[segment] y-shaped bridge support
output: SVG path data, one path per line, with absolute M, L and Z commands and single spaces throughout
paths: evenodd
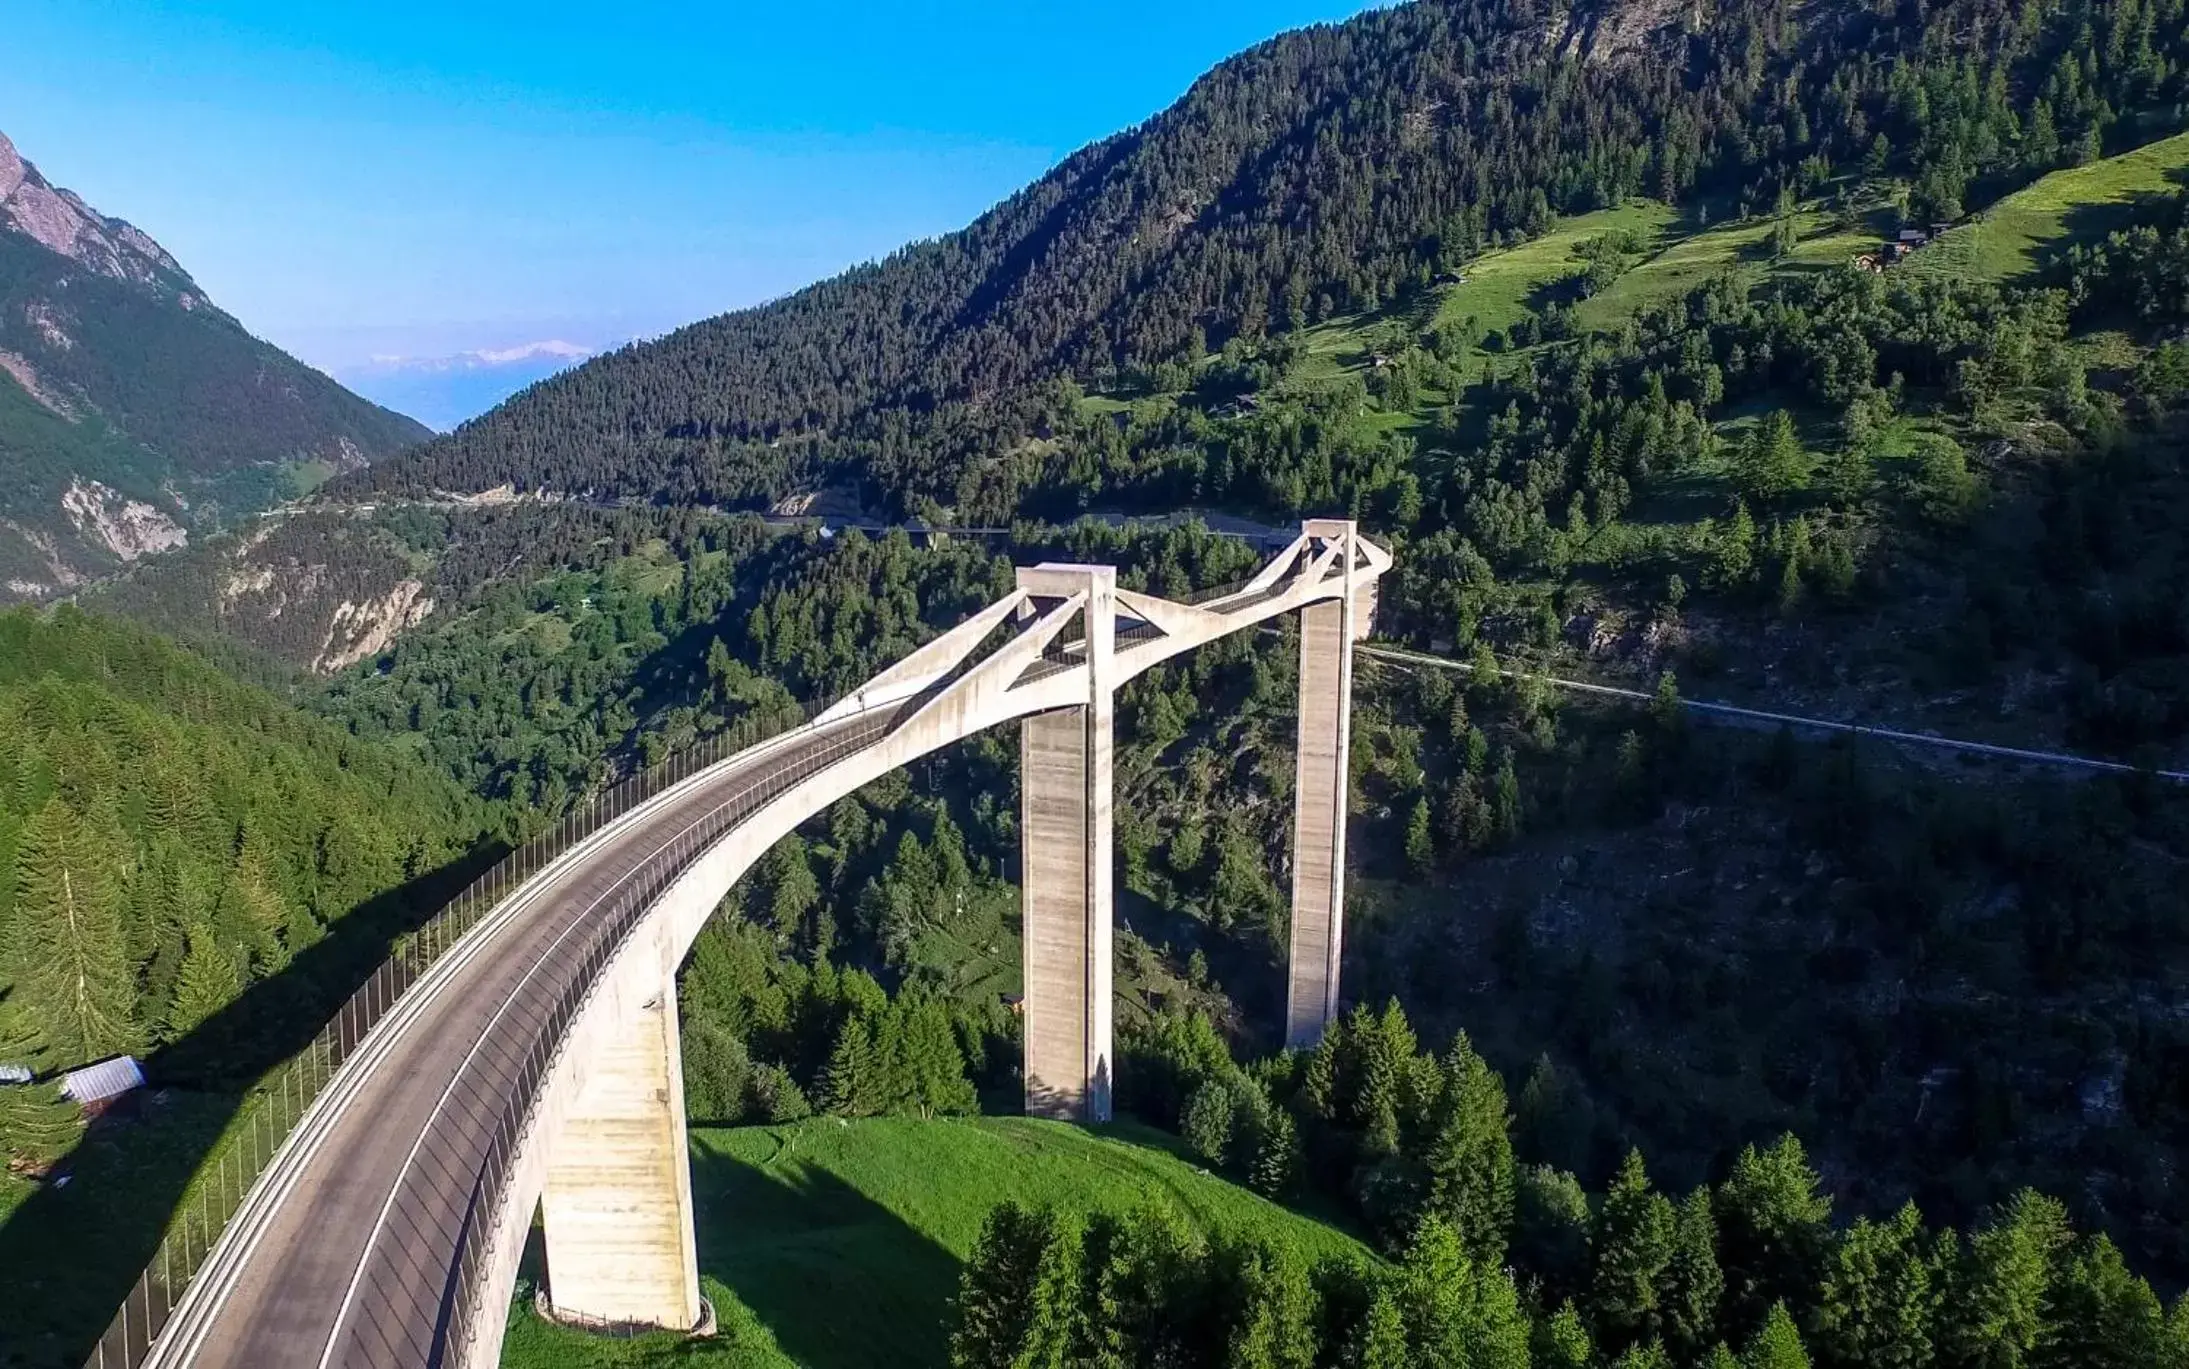
M 1031 1115 L 1071 1120 L 1108 1121 L 1111 1115 L 1112 1053 L 1112 849 L 1115 575 L 1112 567 L 1046 564 L 1018 570 L 1018 587 L 1031 595 L 1030 607 L 1083 594 L 1083 648 L 1088 686 L 1084 703 L 1026 717 L 1021 721 L 1021 859 L 1025 1109 Z
M 1285 1039 L 1289 1047 L 1313 1047 L 1337 1012 L 1343 925 L 1345 835 L 1349 786 L 1349 739 L 1352 644 L 1357 634 L 1354 586 L 1349 573 L 1339 597 L 1305 606 L 1301 614 L 1292 894 Z M 1307 537 L 1325 540 L 1339 548 L 1339 564 L 1351 570 L 1354 554 L 1354 524 L 1345 520 L 1310 520 L 1303 529 Z

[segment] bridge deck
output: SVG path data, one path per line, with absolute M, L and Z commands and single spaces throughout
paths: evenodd
M 895 728 L 923 705 L 920 697 L 855 713 L 738 756 L 634 812 L 564 866 L 537 877 L 470 933 L 400 1000 L 343 1066 L 236 1218 L 152 1354 L 154 1365 L 418 1367 L 448 1363 L 458 1263 L 474 1222 L 489 1220 L 481 1201 L 496 1135 L 527 1077 L 527 1055 L 566 1002 L 599 969 L 591 950 L 626 893 L 640 885 L 654 855 L 705 823 L 704 839 L 719 837 L 727 821 L 790 789 L 835 760 L 881 743 L 897 760 L 1007 718 L 1057 706 L 1051 690 L 1015 709 L 1009 698 L 991 698 L 928 740 Z M 1339 575 L 1296 573 L 1203 606 L 1216 618 L 1180 633 L 1179 650 L 1327 594 Z M 1044 651 L 1024 674 L 1035 680 L 1073 667 L 1072 642 Z M 1154 640 L 1153 625 L 1133 625 L 1118 634 L 1124 648 Z M 934 681 L 929 695 L 947 696 L 954 673 Z M 1369 581 L 1389 563 L 1380 552 Z M 1306 533 L 1294 550 L 1311 551 Z

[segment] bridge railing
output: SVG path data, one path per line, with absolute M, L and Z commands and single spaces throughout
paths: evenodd
M 569 850 L 633 809 L 732 754 L 810 721 L 817 708 L 793 703 L 759 710 L 610 788 L 514 849 L 417 929 L 395 941 L 390 955 L 303 1050 L 256 1085 L 212 1157 L 186 1190 L 151 1258 L 87 1360 L 90 1369 L 132 1369 L 144 1362 L 183 1294 L 252 1187 L 311 1105 L 412 985 L 521 886 Z

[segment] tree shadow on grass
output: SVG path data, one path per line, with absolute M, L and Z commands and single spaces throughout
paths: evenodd
M 770 1331 L 786 1355 L 813 1369 L 859 1369 L 895 1365 L 941 1365 L 946 1362 L 949 1304 L 957 1289 L 961 1264 L 950 1251 L 832 1173 L 794 1160 L 759 1168 L 704 1148 L 693 1149 L 693 1191 L 699 1195 L 698 1242 L 703 1276 L 719 1285 Z M 717 1307 L 726 1324 L 737 1310 Z
M 39 1187 L 0 1219 L 0 1278 L 7 1288 L 7 1314 L 0 1317 L 0 1367 L 81 1366 L 150 1259 L 191 1182 L 243 1105 L 253 1082 L 303 1049 L 348 998 L 387 958 L 392 940 L 417 927 L 502 854 L 498 847 L 486 847 L 364 903 L 334 922 L 323 939 L 296 956 L 281 973 L 260 981 L 186 1037 L 160 1049 L 144 1060 L 149 1087 L 94 1123 Z
M 2120 199 L 2077 204 L 2063 211 L 2059 219 L 2065 232 L 2056 241 L 2038 246 L 2032 255 L 2040 272 L 2061 266 L 2072 248 L 2102 241 L 2110 234 L 2146 224 L 2166 230 L 2179 222 L 2178 196 L 2189 187 L 2189 168 L 2173 168 L 2163 174 L 2169 184 L 2162 188 L 2137 188 Z

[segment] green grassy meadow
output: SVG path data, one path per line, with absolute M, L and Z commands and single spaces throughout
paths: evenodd
M 661 1335 L 619 1341 L 593 1337 L 544 1323 L 527 1309 L 514 1311 L 502 1362 L 517 1369 L 581 1369 L 588 1366 L 921 1366 L 945 1363 L 948 1304 L 988 1209 L 1008 1198 L 1082 1213 L 1161 1203 L 1204 1232 L 1253 1233 L 1294 1250 L 1305 1264 L 1329 1255 L 1373 1258 L 1353 1237 L 1204 1172 L 1175 1154 L 1171 1137 L 1130 1123 L 1091 1130 L 1017 1116 L 935 1120 L 818 1118 L 790 1126 L 692 1130 L 691 1144 L 703 1289 L 716 1308 L 721 1332 L 706 1342 Z
M 2181 133 L 2108 159 L 2052 173 L 1995 203 L 1975 219 L 1953 229 L 1916 254 L 1902 269 L 1923 274 L 1949 274 L 2004 281 L 2035 273 L 2046 250 L 2070 235 L 2087 238 L 2108 232 L 2138 197 L 2178 190 L 2189 171 L 2189 133 Z
M 1505 330 L 1533 311 L 1529 299 L 1540 288 L 1573 274 L 1584 265 L 1575 250 L 1583 243 L 1611 232 L 1632 232 L 1649 241 L 1673 228 L 1677 211 L 1657 201 L 1635 200 L 1616 208 L 1600 210 L 1559 221 L 1550 232 L 1515 247 L 1481 256 L 1462 270 L 1465 282 L 1451 286 L 1440 302 L 1436 317 L 1438 323 L 1456 323 L 1472 315 L 1485 330 Z

